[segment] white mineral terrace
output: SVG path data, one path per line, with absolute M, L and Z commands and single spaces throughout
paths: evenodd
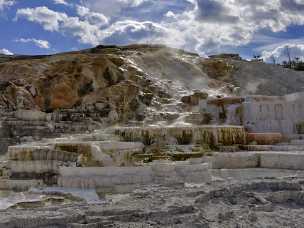
M 42 207 L 83 203 L 95 205 L 102 205 L 108 196 L 114 194 L 118 201 L 129 194 L 154 186 L 160 189 L 165 187 L 174 189 L 184 185 L 184 189 L 195 188 L 204 188 L 222 183 L 233 183 L 248 182 L 252 180 L 259 180 L 304 179 L 304 143 L 301 126 L 300 102 L 297 96 L 288 96 L 283 98 L 247 97 L 242 105 L 233 103 L 242 99 L 232 97 L 233 105 L 225 104 L 225 108 L 228 112 L 224 123 L 237 125 L 181 125 L 177 124 L 162 126 L 111 127 L 84 134 L 67 135 L 53 139 L 47 139 L 8 147 L 7 154 L 0 160 L 0 210 L 33 206 Z M 222 109 L 221 105 L 217 107 L 219 101 L 214 101 L 213 114 L 219 114 Z M 243 114 L 242 118 L 247 121 L 243 126 L 238 123 L 241 119 L 236 113 Z M 239 105 L 247 108 L 245 112 L 240 111 Z M 288 117 L 290 107 L 294 120 Z M 275 115 L 270 114 L 267 110 L 271 112 L 278 111 Z M 278 106 L 271 103 L 278 102 Z
M 246 134 L 242 126 L 196 126 L 194 127 L 168 127 L 164 128 L 156 127 L 121 127 L 110 130 L 96 132 L 92 134 L 79 135 L 72 140 L 65 138 L 37 143 L 27 144 L 9 147 L 7 156 L 9 160 L 6 167 L 7 177 L 0 180 L 0 189 L 6 190 L 13 189 L 25 190 L 31 187 L 41 187 L 49 185 L 67 188 L 98 189 L 108 192 L 123 191 L 122 189 L 134 189 L 137 185 L 160 184 L 201 183 L 212 181 L 212 170 L 225 169 L 268 169 L 291 170 L 303 170 L 304 157 L 302 140 L 294 140 L 289 143 L 282 143 L 275 145 L 246 145 Z M 162 143 L 157 160 L 150 163 L 143 163 L 137 158 L 151 155 L 146 151 L 155 143 Z M 201 147 L 208 143 L 220 147 L 223 152 L 209 151 L 209 155 L 204 157 L 205 151 L 193 152 L 197 145 Z M 184 148 L 186 152 L 181 153 L 177 151 L 173 153 L 174 158 L 182 158 L 186 157 L 187 161 L 172 161 L 166 160 L 173 154 L 167 153 L 168 147 Z M 97 139 L 111 133 L 114 139 L 116 135 L 129 142 L 115 141 L 101 141 Z M 248 151 L 236 152 L 227 152 L 236 149 L 235 143 L 242 145 Z M 105 138 L 111 138 L 110 134 Z M 178 144 L 190 144 L 183 146 Z M 98 133 L 103 136 L 98 137 Z M 198 154 L 202 158 L 197 158 Z

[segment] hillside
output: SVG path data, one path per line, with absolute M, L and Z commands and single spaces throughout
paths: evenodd
M 303 91 L 304 77 L 304 72 L 294 71 L 280 66 L 256 62 L 232 61 L 232 63 L 237 69 L 231 78 L 238 83 L 242 89 L 242 94 L 251 94 L 270 95 L 274 96 L 279 95 L 283 95 Z
M 302 91 L 304 86 L 304 73 L 258 62 L 251 62 L 226 58 L 217 58 L 203 59 L 199 55 L 162 46 L 140 45 L 132 45 L 127 47 L 107 46 L 99 46 L 95 48 L 79 51 L 48 56 L 1 56 L 0 71 L 0 88 L 1 98 L 0 103 L 3 109 L 11 110 L 22 109 L 31 109 L 51 112 L 61 109 L 68 109 L 79 107 L 90 109 L 95 108 L 107 115 L 112 112 L 112 118 L 123 120 L 135 119 L 142 120 L 148 107 L 160 111 L 170 111 L 174 105 L 177 112 L 182 97 L 191 94 L 197 90 L 207 93 L 211 96 L 220 95 L 243 94 L 280 95 Z

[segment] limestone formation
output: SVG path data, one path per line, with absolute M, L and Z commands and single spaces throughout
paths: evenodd
M 213 146 L 220 144 L 226 145 L 241 144 L 245 144 L 245 132 L 242 127 L 234 126 L 210 126 L 207 125 L 203 126 L 179 127 L 149 127 L 145 128 L 139 127 L 135 127 L 115 128 L 115 134 L 119 135 L 123 140 L 128 141 L 141 141 L 146 145 L 150 145 L 154 143 L 161 143 L 161 141 L 167 142 L 170 141 L 170 138 L 174 138 L 178 144 L 182 145 L 189 144 L 207 144 Z

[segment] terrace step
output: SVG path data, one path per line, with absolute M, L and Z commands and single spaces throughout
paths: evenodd
M 8 149 L 8 157 L 10 161 L 31 161 L 40 160 L 51 161 L 53 160 L 67 162 L 71 161 L 76 162 L 78 154 L 76 153 L 68 152 L 64 151 L 56 150 L 51 146 L 43 145 L 20 145 L 18 146 L 10 146 Z
M 220 146 L 218 147 L 220 152 L 236 152 L 240 151 L 240 149 L 239 145 L 235 145 L 231 146 Z
M 304 152 L 276 151 L 254 151 L 252 152 L 245 152 L 223 153 L 214 153 L 212 157 L 204 158 L 203 157 L 202 162 L 209 162 L 212 166 L 213 169 L 243 169 L 262 168 L 275 169 L 298 170 L 304 170 Z
M 299 140 L 304 139 L 304 134 L 292 134 L 294 135 L 291 135 L 290 134 L 289 139 L 294 140 L 301 139 Z
M 303 151 L 304 153 L 304 143 L 303 145 L 299 144 L 300 145 L 292 144 L 279 144 L 275 145 L 247 145 L 241 146 L 241 149 L 249 151 Z
M 295 140 L 291 140 L 290 144 L 295 145 L 304 145 L 304 139 L 299 139 Z
M 188 162 L 158 162 L 158 161 L 145 166 L 135 167 L 92 167 L 88 168 L 70 167 L 60 167 L 58 181 L 58 185 L 62 187 L 75 188 L 90 189 L 94 188 L 101 189 L 107 188 L 111 190 L 114 187 L 120 186 L 145 185 L 153 183 L 170 184 L 187 183 L 185 182 L 198 183 L 208 182 L 212 179 L 209 171 L 209 167 L 208 163 L 192 164 Z
M 43 181 L 38 179 L 28 179 L 24 180 L 20 179 L 0 179 L 0 190 L 5 190 L 26 191 L 31 188 L 44 186 Z
M 294 177 L 304 179 L 304 171 L 294 170 L 279 169 L 259 168 L 252 168 L 250 169 L 213 169 L 212 171 L 212 175 L 217 178 L 219 178 L 225 180 L 229 179 L 231 180 L 242 181 L 246 181 L 256 179 L 262 179 L 260 178 L 267 179 L 275 179 L 273 178 L 280 179 L 286 179 Z

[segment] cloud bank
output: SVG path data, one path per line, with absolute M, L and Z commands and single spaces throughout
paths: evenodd
M 74 5 L 76 15 L 71 16 L 64 12 L 57 12 L 44 6 L 33 8 L 25 8 L 17 10 L 17 18 L 40 24 L 44 29 L 75 37 L 81 43 L 95 45 L 101 43 L 125 44 L 132 43 L 161 43 L 171 46 L 198 52 L 202 54 L 208 54 L 231 48 L 242 46 L 251 43 L 255 35 L 264 31 L 275 32 L 285 31 L 290 25 L 304 25 L 304 0 L 298 0 L 214 0 L 116 0 L 106 1 L 94 0 L 83 0 Z M 55 0 L 63 4 L 67 1 Z

